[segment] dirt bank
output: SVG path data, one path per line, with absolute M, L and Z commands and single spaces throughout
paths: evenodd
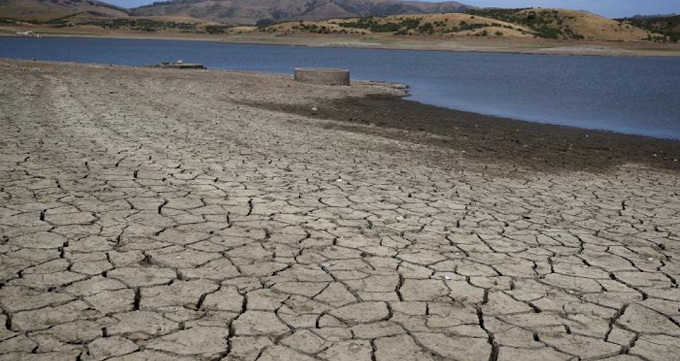
M 457 150 L 476 161 L 524 166 L 543 171 L 575 170 L 606 171 L 616 166 L 628 163 L 636 163 L 680 171 L 680 141 L 666 140 L 607 132 L 533 123 L 453 110 L 414 102 L 395 96 L 374 95 L 363 98 L 345 98 L 317 104 L 312 102 L 300 105 L 263 104 L 252 103 L 264 108 L 323 119 L 330 119 L 343 122 L 335 126 L 341 128 Z M 400 132 L 386 131 L 382 128 L 401 130 Z M 319 111 L 310 111 L 315 105 Z
M 15 32 L 30 30 L 41 34 L 46 37 L 83 37 L 205 41 L 217 41 L 231 43 L 271 45 L 290 45 L 294 46 L 387 49 L 465 52 L 533 54 L 587 56 L 648 57 L 680 57 L 680 45 L 648 42 L 616 42 L 527 39 L 502 39 L 473 37 L 467 38 L 463 37 L 454 39 L 438 36 L 415 36 L 407 37 L 376 35 L 370 37 L 333 35 L 303 34 L 280 36 L 263 33 L 232 34 L 228 35 L 222 34 L 218 35 L 161 31 L 152 33 L 140 31 L 114 30 L 95 27 L 76 27 L 58 28 L 35 25 L 0 25 L 0 36 L 15 37 Z

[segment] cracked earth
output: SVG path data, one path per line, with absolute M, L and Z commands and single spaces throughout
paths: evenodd
M 338 129 L 335 122 L 243 105 L 258 102 L 323 105 L 323 100 L 399 92 L 384 85 L 359 83 L 350 88 L 329 88 L 295 83 L 285 76 L 209 71 L 172 71 L 0 60 L 0 360 L 122 360 L 335 361 L 447 360 L 472 361 L 551 360 L 680 361 L 680 203 L 678 173 L 629 164 L 602 173 L 521 171 L 521 167 L 472 161 L 459 151 Z

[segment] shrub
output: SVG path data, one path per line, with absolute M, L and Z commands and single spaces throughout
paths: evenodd
M 435 29 L 431 23 L 427 23 L 417 29 L 421 33 L 433 34 L 435 31 Z
M 539 28 L 535 29 L 537 33 L 538 37 L 552 39 L 556 39 L 560 38 L 561 32 L 558 28 L 547 27 L 546 26 Z
M 256 27 L 261 28 L 267 27 L 273 25 L 275 22 L 273 20 L 269 19 L 261 19 L 256 22 Z
M 231 27 L 231 26 L 210 25 L 209 25 L 208 24 L 205 28 L 205 32 L 209 34 L 222 34 L 227 32 Z

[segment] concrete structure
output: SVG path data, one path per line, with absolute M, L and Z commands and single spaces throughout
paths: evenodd
M 150 67 L 161 68 L 185 69 L 206 69 L 206 68 L 203 64 L 193 63 L 184 63 L 180 60 L 174 63 L 166 62 L 165 62 L 153 65 Z
M 18 36 L 25 37 L 37 38 L 41 38 L 41 35 L 32 31 L 28 30 L 30 31 L 23 31 L 25 32 L 20 31 L 16 32 L 17 37 Z
M 349 70 L 328 68 L 295 68 L 295 80 L 301 82 L 326 85 L 343 85 L 350 86 L 350 74 Z

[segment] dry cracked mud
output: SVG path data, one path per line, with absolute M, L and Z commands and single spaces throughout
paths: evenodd
M 452 148 L 428 145 L 390 136 L 337 129 L 335 121 L 249 106 L 244 103 L 313 104 L 323 108 L 324 101 L 376 94 L 399 94 L 386 85 L 360 83 L 348 89 L 296 84 L 285 76 L 214 71 L 171 72 L 159 70 L 0 60 L 0 360 L 115 360 L 342 361 L 441 360 L 478 361 L 551 360 L 680 361 L 680 204 L 678 172 L 626 163 L 601 173 L 523 171 L 521 165 L 484 163 Z

